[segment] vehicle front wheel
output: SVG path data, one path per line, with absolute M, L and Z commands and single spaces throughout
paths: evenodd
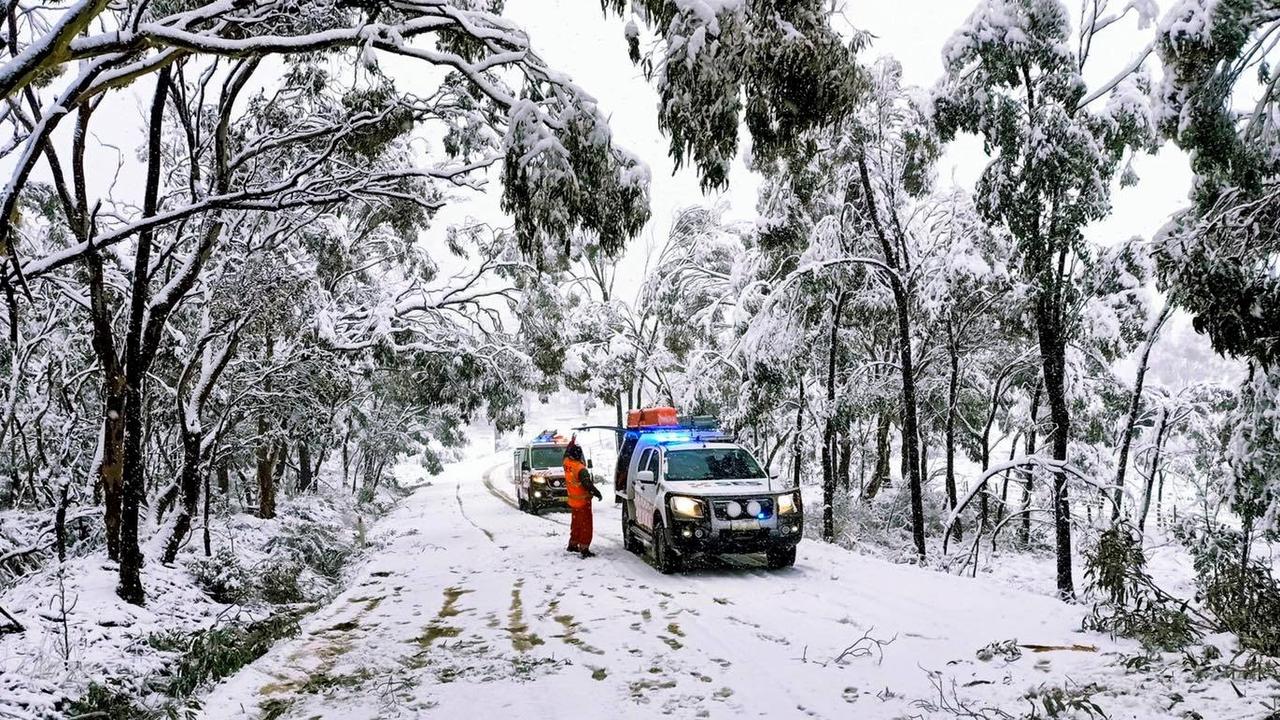
M 795 546 L 785 549 L 768 550 L 766 554 L 767 564 L 770 569 L 780 569 L 793 566 L 795 562 L 797 553 Z
M 643 546 L 632 531 L 631 525 L 632 525 L 626 505 L 624 504 L 622 510 L 622 533 L 624 548 L 628 551 L 634 554 L 639 555 L 643 553 Z
M 662 574 L 672 574 L 677 572 L 682 568 L 679 556 L 670 548 L 662 521 L 658 520 L 654 525 L 653 531 L 654 535 L 653 548 L 655 568 Z
M 520 511 L 525 512 L 529 512 L 529 504 L 527 500 L 517 491 L 517 506 Z

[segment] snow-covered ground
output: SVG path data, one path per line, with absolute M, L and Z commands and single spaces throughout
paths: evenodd
M 747 558 L 666 577 L 620 546 L 617 509 L 609 496 L 595 504 L 596 559 L 566 554 L 567 514 L 529 516 L 514 508 L 509 450 L 493 452 L 491 444 L 422 487 L 372 531 L 382 548 L 369 559 L 350 588 L 305 623 L 302 631 L 213 690 L 203 703 L 208 717 L 329 719 L 406 718 L 757 717 L 888 718 L 1023 717 L 1087 717 L 1081 709 L 1052 715 L 1029 698 L 1062 688 L 1097 705 L 1111 718 L 1261 718 L 1268 712 L 1256 694 L 1241 698 L 1227 682 L 1191 682 L 1178 673 L 1127 673 L 1120 660 L 1140 654 L 1135 643 L 1079 631 L 1085 608 L 1022 590 L 989 575 L 973 579 L 891 563 L 805 540 L 795 568 L 771 573 Z M 607 474 L 612 442 L 602 436 L 592 448 L 598 470 Z M 1007 642 L 1076 648 L 1036 652 L 1008 643 L 983 653 L 984 647 Z

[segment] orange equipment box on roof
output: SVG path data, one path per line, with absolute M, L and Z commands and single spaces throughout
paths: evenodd
M 678 417 L 676 409 L 672 407 L 653 407 L 633 410 L 628 411 L 627 428 L 654 427 L 669 427 L 678 425 Z

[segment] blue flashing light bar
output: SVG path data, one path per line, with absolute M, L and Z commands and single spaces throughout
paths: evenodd
M 662 443 L 687 442 L 693 440 L 693 434 L 687 430 L 677 430 L 665 429 L 663 430 L 657 430 L 646 433 L 651 435 L 655 441 Z

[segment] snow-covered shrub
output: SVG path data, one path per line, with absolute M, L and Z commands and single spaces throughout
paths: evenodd
M 910 497 L 907 487 L 903 486 L 881 494 L 867 503 L 851 497 L 846 507 L 837 507 L 837 527 L 841 528 L 844 542 L 873 546 L 882 550 L 887 559 L 903 562 L 914 562 L 917 556 L 912 535 Z M 943 495 L 926 490 L 923 496 L 924 525 L 927 537 L 937 537 L 941 535 L 948 513 Z M 811 527 L 821 527 L 821 506 L 814 502 L 814 517 L 808 520 Z
M 1182 650 L 1199 638 L 1200 633 L 1186 613 L 1186 603 L 1177 601 L 1159 590 L 1146 570 L 1147 562 L 1140 537 L 1123 524 L 1106 529 L 1093 545 L 1085 549 L 1085 577 L 1088 590 L 1100 597 L 1082 623 L 1083 628 L 1136 639 L 1148 650 L 1171 651 Z
M 97 682 L 93 682 L 83 696 L 69 704 L 65 709 L 67 717 L 106 718 L 113 720 L 151 720 L 153 716 L 150 711 L 138 705 L 135 699 L 136 692 Z
M 1266 655 L 1280 656 L 1280 585 L 1267 565 L 1249 556 L 1246 539 L 1241 533 L 1225 527 L 1186 524 L 1174 530 L 1192 554 L 1198 598 L 1224 629 L 1237 635 L 1243 647 Z
M 329 581 L 337 580 L 353 548 L 353 540 L 347 530 L 335 520 L 309 516 L 290 518 L 267 543 L 265 549 L 271 556 L 291 559 L 310 569 L 323 578 Z
M 168 678 L 164 691 L 165 695 L 176 700 L 187 698 L 206 683 L 216 681 L 229 676 L 267 652 L 277 640 L 295 635 L 299 630 L 300 612 L 284 612 L 259 620 L 215 627 L 189 635 L 174 633 L 153 636 L 149 642 L 156 650 L 178 652 L 179 658 Z
M 216 551 L 211 557 L 194 559 L 186 567 L 198 586 L 214 600 L 221 603 L 239 603 L 248 598 L 253 589 L 252 579 L 248 571 L 230 548 L 224 546 Z
M 302 602 L 308 599 L 308 594 L 299 578 L 304 569 L 301 563 L 291 559 L 266 561 L 257 567 L 255 585 L 258 596 L 267 603 L 276 604 L 290 604 Z

